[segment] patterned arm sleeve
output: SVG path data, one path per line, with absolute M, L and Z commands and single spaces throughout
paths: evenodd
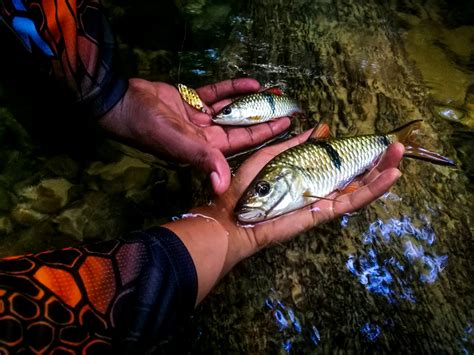
M 41 70 L 47 72 L 60 86 L 68 89 L 79 108 L 89 115 L 96 117 L 101 117 L 117 103 L 123 96 L 127 88 L 127 81 L 117 75 L 115 55 L 116 50 L 113 35 L 103 12 L 102 6 L 98 0 L 0 0 L 0 21 L 2 26 L 7 26 L 23 46 L 25 54 L 36 57 L 37 63 L 41 63 Z
M 169 229 L 158 228 L 134 233 L 130 239 L 105 242 L 80 248 L 71 248 L 0 260 L 0 353 L 69 353 L 74 354 L 139 353 L 177 322 L 192 313 L 197 294 L 197 279 L 195 267 L 187 250 L 180 240 Z

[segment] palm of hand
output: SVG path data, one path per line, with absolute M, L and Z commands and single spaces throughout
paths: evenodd
M 282 242 L 317 225 L 360 208 L 374 201 L 382 195 L 392 186 L 401 174 L 397 168 L 403 155 L 404 149 L 403 145 L 399 143 L 392 144 L 380 161 L 374 168 L 359 179 L 360 187 L 353 192 L 346 194 L 335 192 L 330 197 L 335 200 L 320 200 L 304 208 L 279 217 L 250 226 L 239 226 L 234 219 L 233 210 L 238 200 L 252 180 L 268 161 L 281 152 L 293 146 L 304 142 L 310 135 L 309 131 L 290 140 L 277 145 L 262 149 L 244 162 L 235 175 L 228 191 L 222 195 L 217 197 L 213 204 L 199 209 L 199 213 L 216 218 L 231 235 L 235 234 L 237 237 L 229 239 L 229 247 L 239 251 L 240 259 L 249 256 L 258 250 L 273 243 Z
M 214 189 L 218 194 L 224 192 L 230 184 L 230 171 L 224 155 L 246 149 L 267 140 L 288 128 L 290 121 L 286 118 L 246 128 L 228 128 L 212 124 L 211 113 L 219 110 L 232 101 L 229 97 L 254 92 L 259 89 L 259 84 L 255 80 L 247 79 L 230 80 L 210 85 L 197 89 L 201 98 L 205 103 L 207 113 L 200 112 L 185 103 L 176 88 L 165 83 L 135 79 L 131 79 L 129 89 L 123 101 L 102 119 L 103 126 L 129 142 L 147 151 L 182 162 L 190 163 L 211 174 L 211 179 Z
M 211 115 L 231 102 L 230 96 L 258 91 L 259 84 L 248 79 L 244 81 L 228 81 L 209 85 L 196 89 L 204 103 L 205 112 L 201 112 L 193 108 L 184 102 L 176 88 L 166 83 L 152 83 L 152 95 L 158 98 L 158 102 L 162 102 L 166 108 L 157 106 L 156 118 L 164 117 L 162 124 L 166 124 L 165 120 L 171 121 L 176 127 L 191 132 L 204 143 L 216 148 L 226 154 L 231 154 L 250 147 L 262 142 L 288 127 L 288 120 L 278 121 L 247 127 L 223 127 L 212 123 Z

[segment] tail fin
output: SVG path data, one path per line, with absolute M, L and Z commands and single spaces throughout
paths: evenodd
M 452 166 L 456 166 L 454 161 L 435 152 L 430 151 L 419 146 L 413 144 L 405 146 L 405 151 L 404 156 L 427 161 L 439 165 Z
M 421 127 L 421 124 L 422 120 L 414 120 L 390 132 L 389 134 L 395 136 L 395 141 L 397 141 L 403 144 L 405 144 L 409 142 L 411 137 L 412 137 L 413 132 Z
M 395 142 L 397 141 L 405 145 L 405 151 L 404 156 L 422 160 L 428 161 L 435 164 L 449 166 L 455 166 L 455 162 L 452 160 L 437 153 L 428 150 L 420 146 L 413 142 L 413 135 L 414 131 L 420 128 L 422 120 L 416 120 L 408 123 L 400 127 L 389 133 L 389 135 L 393 137 Z

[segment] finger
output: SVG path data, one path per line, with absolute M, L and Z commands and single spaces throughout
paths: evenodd
M 323 200 L 319 201 L 311 205 L 296 211 L 256 225 L 258 238 L 257 242 L 261 247 L 277 241 L 281 242 L 286 240 L 290 237 L 308 230 L 317 225 L 344 214 L 349 213 L 361 208 L 374 201 L 381 196 L 394 184 L 401 174 L 399 170 L 395 168 L 384 170 L 372 183 L 361 188 L 350 194 L 337 197 L 338 202 Z
M 210 105 L 220 100 L 233 96 L 249 93 L 255 92 L 259 90 L 260 86 L 259 82 L 254 79 L 248 78 L 243 78 L 239 79 L 233 79 L 220 82 L 204 86 L 196 90 L 203 101 Z
M 401 175 L 401 172 L 395 168 L 389 168 L 382 171 L 373 181 L 352 193 L 339 197 L 337 202 L 334 203 L 334 211 L 337 216 L 354 211 L 374 201 L 387 192 L 392 185 L 396 182 Z
M 199 149 L 196 153 L 193 164 L 208 174 L 210 177 L 213 188 L 216 194 L 223 194 L 228 188 L 231 180 L 230 169 L 224 155 L 218 149 L 205 147 Z
M 232 153 L 244 150 L 262 143 L 279 134 L 286 130 L 290 125 L 290 119 L 286 117 L 269 122 L 251 126 L 235 128 L 224 128 L 227 134 L 227 142 L 221 142 L 225 145 L 220 147 L 226 153 Z
M 371 181 L 381 172 L 387 169 L 391 168 L 395 168 L 399 165 L 404 153 L 405 148 L 404 148 L 403 144 L 397 142 L 390 145 L 375 167 L 365 176 L 362 178 L 362 182 L 367 183 Z
M 190 114 L 189 116 L 192 123 L 199 127 L 207 127 L 211 125 L 212 125 L 212 121 L 210 113 L 198 112 L 192 112 L 191 116 Z

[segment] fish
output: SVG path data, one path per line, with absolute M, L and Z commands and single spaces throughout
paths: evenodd
M 216 114 L 212 118 L 213 122 L 220 125 L 232 125 L 247 126 L 269 121 L 277 118 L 294 115 L 303 112 L 298 101 L 284 94 L 277 88 L 270 88 L 263 91 L 241 97 L 223 108 Z
M 455 166 L 455 161 L 418 146 L 412 142 L 413 132 L 421 127 L 421 120 L 415 120 L 387 134 L 334 138 L 328 137 L 329 128 L 326 124 L 318 127 L 307 141 L 282 152 L 267 163 L 250 184 L 239 200 L 234 210 L 234 215 L 238 222 L 247 223 L 253 223 L 271 219 L 303 207 L 322 199 L 327 199 L 326 196 L 336 190 L 343 191 L 346 187 L 349 191 L 355 178 L 374 166 L 376 162 L 392 143 L 401 141 L 405 146 L 405 156 L 429 161 L 436 164 L 451 166 Z

